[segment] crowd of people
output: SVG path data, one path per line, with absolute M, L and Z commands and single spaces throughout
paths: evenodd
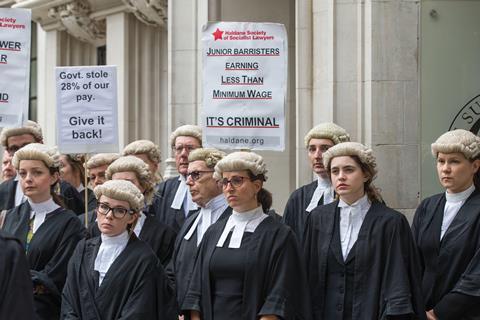
M 390 208 L 372 182 L 378 174 L 375 153 L 365 145 L 351 141 L 347 131 L 334 123 L 322 123 L 311 129 L 305 137 L 305 147 L 316 180 L 292 192 L 281 216 L 271 209 L 273 196 L 266 188 L 268 173 L 267 163 L 255 152 L 240 151 L 228 153 L 212 148 L 203 148 L 201 127 L 193 125 L 182 125 L 171 134 L 170 141 L 178 175 L 163 181 L 158 172 L 161 159 L 159 147 L 149 140 L 137 140 L 126 146 L 120 154 L 104 153 L 85 159 L 81 155 L 60 154 L 56 148 L 43 144 L 41 127 L 29 120 L 23 127 L 2 129 L 0 140 L 5 150 L 2 163 L 3 181 L 0 185 L 0 319 L 155 319 L 212 320 L 243 319 L 247 320 L 368 319 L 440 319 L 471 320 L 480 318 L 480 137 L 459 128 L 442 135 L 430 146 L 444 192 L 424 199 L 418 207 L 411 227 L 404 215 Z

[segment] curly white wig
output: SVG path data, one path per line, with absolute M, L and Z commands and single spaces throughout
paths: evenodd
M 457 129 L 452 131 L 449 131 L 443 134 L 431 145 L 431 149 L 432 153 L 435 158 L 437 157 L 439 152 L 444 153 L 454 153 L 458 152 L 463 154 L 467 159 L 472 160 L 477 158 L 480 154 L 480 138 L 474 134 L 469 131 L 461 129 Z
M 350 137 L 345 129 L 333 123 L 321 123 L 310 130 L 304 138 L 305 145 L 307 148 L 311 139 L 329 139 L 335 144 L 337 144 L 350 141 Z
M 23 127 L 8 127 L 3 129 L 0 135 L 0 141 L 3 147 L 6 148 L 8 147 L 7 142 L 8 138 L 12 136 L 16 136 L 26 134 L 31 134 L 34 138 L 36 142 L 43 142 L 43 138 L 41 126 L 34 121 L 28 120 Z
M 106 171 L 106 176 L 107 180 L 111 180 L 113 175 L 119 172 L 134 172 L 139 180 L 141 186 L 145 189 L 144 193 L 145 199 L 147 204 L 150 204 L 152 200 L 154 192 L 154 184 L 151 173 L 149 169 L 147 164 L 142 160 L 134 156 L 125 156 L 119 158 L 109 165 Z
M 251 152 L 240 151 L 238 152 L 234 152 L 226 156 L 216 164 L 215 169 L 214 178 L 218 180 L 222 179 L 223 172 L 238 171 L 249 170 L 254 176 L 263 175 L 266 181 L 267 177 L 266 174 L 268 171 L 266 165 L 263 158 L 259 155 L 255 153 Z
M 95 187 L 94 192 L 98 201 L 102 195 L 104 195 L 112 199 L 128 202 L 132 211 L 139 212 L 143 208 L 144 204 L 144 197 L 138 188 L 134 184 L 129 181 L 123 180 L 110 180 L 99 186 Z

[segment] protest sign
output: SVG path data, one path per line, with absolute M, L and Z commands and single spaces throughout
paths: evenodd
M 206 24 L 203 29 L 202 41 L 203 47 L 203 107 L 202 120 L 204 128 L 203 134 L 204 144 L 223 149 L 281 150 L 285 149 L 285 112 L 287 81 L 287 38 L 285 26 L 273 23 L 218 22 Z
M 117 96 L 116 67 L 112 66 L 89 66 L 85 67 L 56 67 L 57 98 L 57 143 L 62 153 L 77 153 L 118 152 Z
M 30 60 L 31 24 L 31 14 L 30 10 L 20 9 L 0 8 L 0 127 L 6 127 L 21 126 L 22 122 L 28 120 L 29 100 Z

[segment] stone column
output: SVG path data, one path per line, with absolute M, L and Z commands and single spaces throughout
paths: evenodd
M 129 125 L 128 103 L 130 95 L 129 68 L 129 17 L 127 13 L 123 12 L 119 12 L 106 17 L 107 31 L 106 41 L 107 51 L 107 64 L 117 66 L 117 80 L 118 102 L 118 115 L 119 137 L 119 143 L 121 147 L 125 145 L 128 139 Z
M 55 75 L 54 68 L 60 63 L 60 32 L 56 30 L 46 31 L 42 28 L 38 26 L 37 31 L 37 44 L 38 48 L 37 59 L 37 84 L 38 88 L 37 113 L 38 122 L 42 127 L 45 143 L 52 145 L 56 144 L 56 96 Z

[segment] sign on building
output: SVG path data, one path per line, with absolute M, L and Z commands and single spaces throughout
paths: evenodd
M 108 152 L 118 152 L 117 94 L 116 66 L 89 66 L 85 67 L 56 67 L 57 114 L 57 143 L 61 153 L 85 153 Z
M 22 122 L 28 119 L 29 101 L 30 60 L 31 24 L 31 14 L 30 10 L 24 9 L 18 9 L 0 8 L 0 127 L 11 126 L 21 126 Z
M 203 29 L 202 41 L 203 47 L 203 108 L 202 119 L 204 144 L 223 149 L 285 150 L 285 112 L 287 85 L 287 37 L 285 28 L 282 24 L 268 23 L 255 23 L 217 22 L 207 24 Z

